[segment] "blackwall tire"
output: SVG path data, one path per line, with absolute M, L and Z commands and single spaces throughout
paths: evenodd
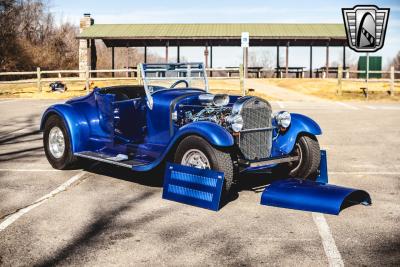
M 188 136 L 181 141 L 178 146 L 175 153 L 174 158 L 174 162 L 178 164 L 182 164 L 182 160 L 185 154 L 186 153 L 191 150 L 200 150 L 208 159 L 210 164 L 210 168 L 213 170 L 219 171 L 224 173 L 223 195 L 228 195 L 231 189 L 232 183 L 233 183 L 234 169 L 232 157 L 230 153 L 225 151 L 220 150 L 214 147 L 208 142 L 204 139 L 198 136 Z
M 320 162 L 320 147 L 318 141 L 315 137 L 306 136 L 302 136 L 297 139 L 293 153 L 293 155 L 300 156 L 300 158 L 298 162 L 293 163 L 289 165 L 290 170 L 289 171 L 289 175 L 290 177 L 315 180 L 318 174 L 318 169 Z
M 44 129 L 43 138 L 43 143 L 46 156 L 49 162 L 53 168 L 61 170 L 68 169 L 73 167 L 77 161 L 76 157 L 73 154 L 69 135 L 65 125 L 63 121 L 60 117 L 56 115 L 52 115 L 46 120 Z M 64 143 L 65 147 L 62 154 L 56 157 L 50 148 L 49 137 L 50 133 L 54 129 L 60 129 L 62 133 L 64 139 Z

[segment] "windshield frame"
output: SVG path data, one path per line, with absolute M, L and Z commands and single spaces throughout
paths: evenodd
M 153 108 L 153 99 L 152 94 L 156 92 L 152 90 L 152 85 L 148 85 L 150 81 L 154 81 L 161 80 L 159 81 L 173 80 L 171 81 L 185 80 L 188 84 L 190 88 L 192 80 L 204 80 L 204 89 L 208 94 L 209 87 L 207 75 L 204 64 L 200 62 L 188 62 L 186 63 L 141 63 L 139 66 L 140 75 L 139 79 L 143 84 L 147 100 L 148 107 L 151 109 Z M 150 77 L 145 74 L 147 73 L 155 73 L 159 74 L 164 72 L 164 77 Z M 165 72 L 176 72 L 178 76 L 174 77 L 166 77 Z M 192 77 L 191 75 L 196 72 L 202 74 L 198 77 Z M 179 77 L 180 73 L 185 73 L 185 76 Z M 169 88 L 165 88 L 166 90 L 171 89 Z

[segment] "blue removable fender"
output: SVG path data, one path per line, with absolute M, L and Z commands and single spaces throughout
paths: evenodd
M 271 206 L 324 213 L 338 215 L 340 211 L 350 206 L 357 204 L 370 205 L 371 203 L 371 199 L 368 193 L 362 190 L 349 188 L 328 184 L 327 155 L 326 150 L 321 150 L 321 159 L 319 169 L 319 174 L 315 182 L 310 180 L 296 179 L 286 179 L 273 182 L 263 191 L 261 198 L 261 204 Z
M 53 105 L 46 110 L 42 117 L 40 128 L 40 130 L 44 131 L 44 125 L 48 117 L 53 114 L 56 114 L 62 118 L 66 125 L 66 127 L 69 133 L 72 148 L 73 152 L 81 151 L 85 149 L 86 143 L 89 137 L 89 127 L 87 121 L 83 115 L 78 113 L 71 104 L 57 104 Z
M 356 204 L 371 205 L 371 199 L 368 193 L 362 190 L 354 189 L 307 180 L 297 179 L 287 179 L 276 181 L 270 184 L 264 191 L 261 198 L 261 204 L 264 205 L 308 211 L 318 212 L 337 215 L 341 212 L 339 211 Z
M 163 194 L 163 199 L 171 200 L 187 204 L 212 210 L 217 211 L 218 212 L 224 178 L 224 173 L 205 169 L 200 169 L 169 163 L 167 163 L 166 171 L 164 179 Z
M 316 122 L 310 118 L 304 115 L 295 113 L 291 113 L 291 124 L 287 131 L 283 134 L 279 135 L 273 142 L 273 150 L 272 152 L 273 156 L 279 156 L 288 154 L 292 151 L 298 136 L 302 134 L 307 134 L 315 136 L 322 134 L 322 130 Z
M 182 136 L 184 136 L 193 134 L 198 135 L 204 138 L 213 145 L 221 147 L 228 147 L 234 145 L 234 141 L 233 137 L 227 130 L 220 126 L 214 123 L 206 121 L 202 121 L 198 122 L 194 122 L 184 126 L 179 129 L 174 137 L 174 141 Z
M 321 155 L 319 168 L 318 169 L 318 176 L 316 179 L 317 182 L 328 183 L 328 179 L 327 160 L 327 155 L 326 150 L 320 150 L 320 155 Z

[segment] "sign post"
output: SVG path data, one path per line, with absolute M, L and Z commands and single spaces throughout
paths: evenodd
M 241 35 L 241 46 L 243 49 L 243 82 L 242 94 L 245 95 L 245 80 L 248 76 L 248 56 L 249 38 L 249 32 L 242 32 Z

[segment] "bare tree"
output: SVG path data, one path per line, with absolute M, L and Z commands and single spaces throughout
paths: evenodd
M 393 65 L 395 70 L 400 70 L 400 51 L 399 51 L 392 61 L 391 65 Z M 400 76 L 400 74 L 395 74 L 395 78 L 398 79 Z
M 39 0 L 0 0 L 0 68 L 2 71 L 21 70 L 31 70 L 38 66 L 47 69 L 65 69 L 76 68 L 78 63 L 78 42 L 75 38 L 78 31 L 77 27 L 68 23 L 56 26 L 53 16 L 49 11 L 46 2 Z
M 30 57 L 25 53 L 20 45 L 17 28 L 18 28 L 18 22 L 14 19 L 18 17 L 21 11 L 21 7 L 18 1 L 14 0 L 1 0 L 0 3 L 0 71 L 13 70 L 18 70 L 22 68 L 25 64 L 30 65 L 31 61 Z M 21 60 L 22 56 L 25 60 Z

